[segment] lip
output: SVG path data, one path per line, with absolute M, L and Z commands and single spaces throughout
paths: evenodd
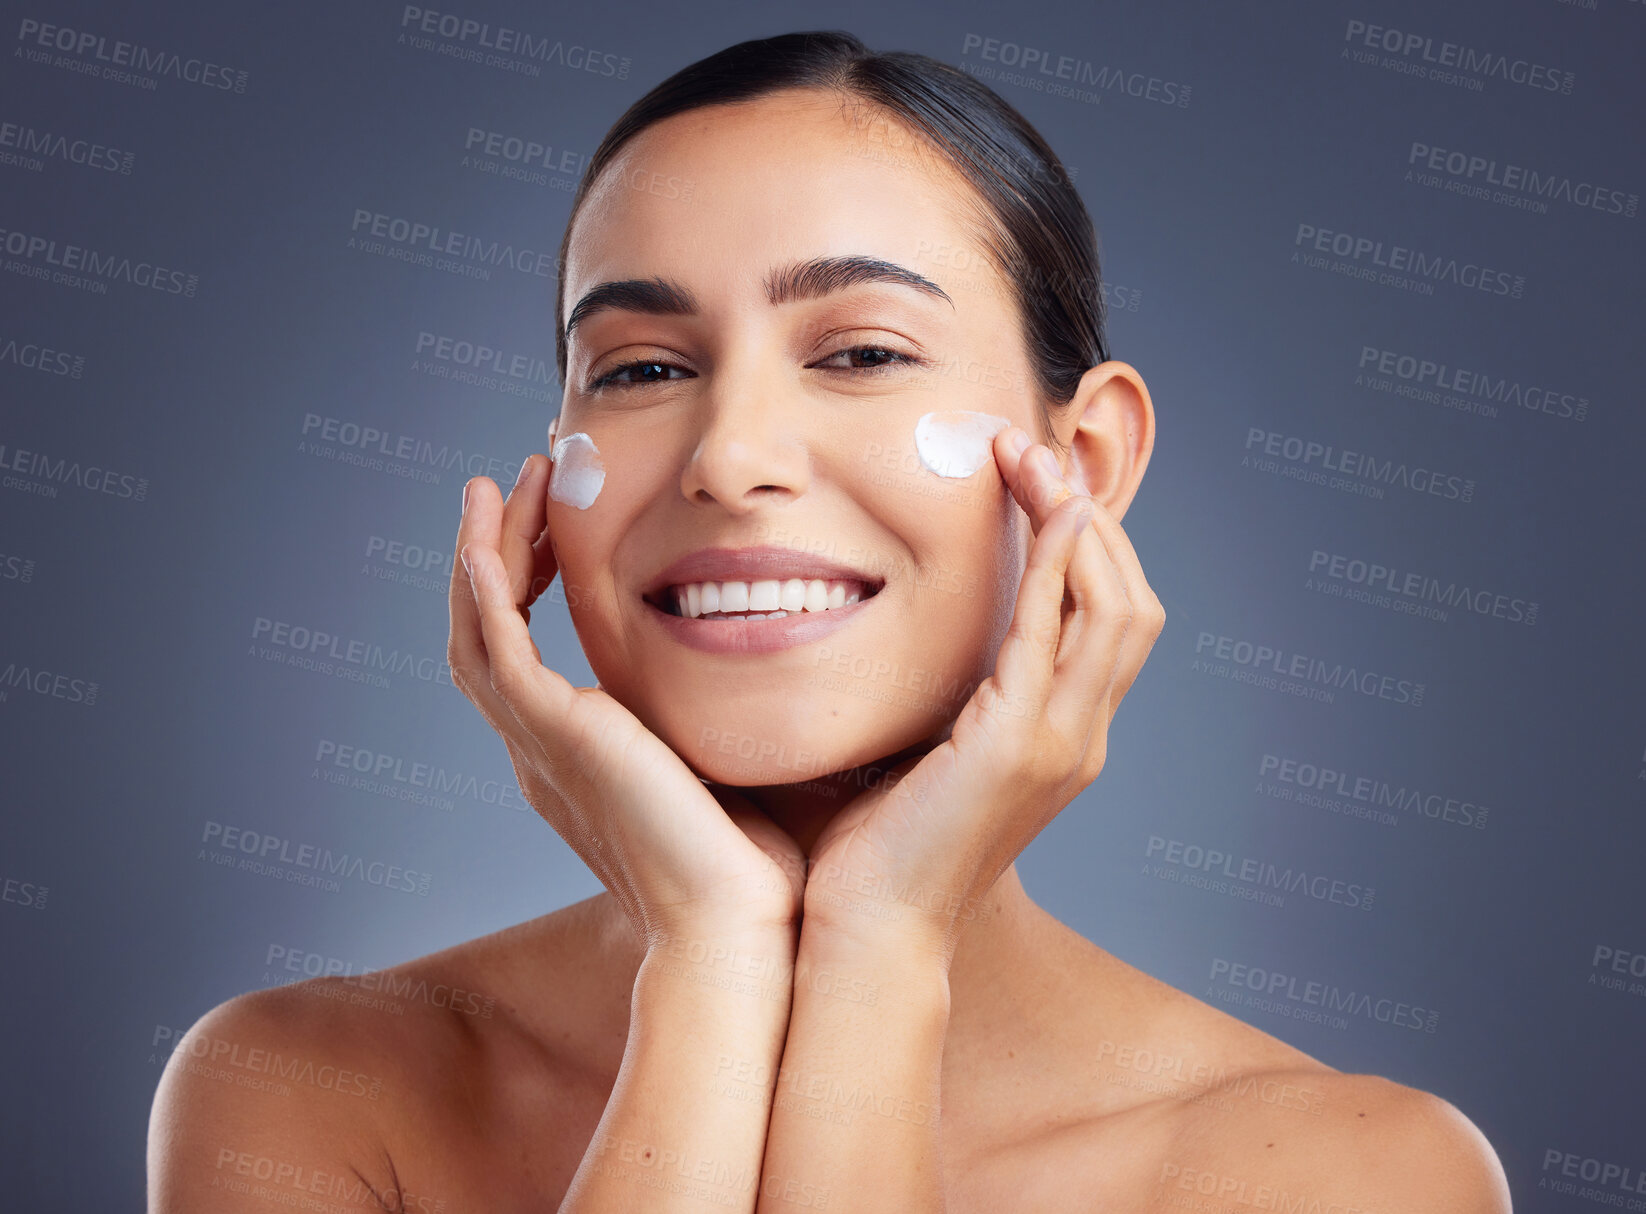
M 736 618 L 706 619 L 672 615 L 648 599 L 642 600 L 647 617 L 657 621 L 672 638 L 693 649 L 714 654 L 758 654 L 769 653 L 820 640 L 855 620 L 861 612 L 877 599 L 876 595 L 846 606 L 818 612 L 803 612 L 776 619 L 749 620 Z
M 656 575 L 642 590 L 643 598 L 655 598 L 672 585 L 709 581 L 787 580 L 791 578 L 862 581 L 872 592 L 883 588 L 885 579 L 841 563 L 788 548 L 768 545 L 737 548 L 712 547 L 697 550 L 679 558 Z

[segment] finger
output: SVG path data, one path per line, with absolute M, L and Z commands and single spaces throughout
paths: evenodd
M 1082 788 L 1096 778 L 1106 764 L 1108 734 L 1118 706 L 1131 687 L 1165 622 L 1164 610 L 1143 577 L 1135 552 L 1118 520 L 1098 503 L 1090 530 L 1102 543 L 1106 560 L 1126 605 L 1113 607 L 1109 622 L 1096 624 L 1087 653 L 1072 655 L 1072 663 L 1086 665 L 1093 672 L 1108 672 L 1099 676 L 1095 705 L 1089 700 L 1073 705 L 1077 694 L 1060 681 L 1052 695 L 1053 702 L 1064 696 L 1059 706 L 1047 708 L 1054 717 L 1072 712 L 1087 713 L 1083 718 L 1090 726 L 1083 755 L 1075 768 L 1075 783 Z
M 516 482 L 504 506 L 500 530 L 498 551 L 509 574 L 512 597 L 529 623 L 529 606 L 545 591 L 555 575 L 552 546 L 545 540 L 547 487 L 544 475 L 545 462 L 530 454 L 523 462 Z M 545 555 L 551 566 L 546 572 L 541 567 Z
M 463 510 L 455 543 L 448 597 L 449 620 L 448 661 L 455 685 L 485 713 L 484 701 L 490 693 L 486 690 L 484 641 L 471 578 L 461 559 L 461 553 L 480 533 L 480 499 L 498 493 L 495 484 L 487 477 L 478 476 L 469 479 L 464 486 Z
M 992 441 L 992 450 L 1001 476 L 1009 490 L 1017 475 L 1022 453 L 1032 441 L 1032 436 L 1018 426 L 1010 425 L 997 432 Z M 1024 445 L 1020 451 L 1018 446 L 1020 442 Z
M 1049 447 L 1043 444 L 1030 442 L 1020 453 L 1011 454 L 1011 432 L 1017 429 L 1011 426 L 998 437 L 995 447 L 1003 478 L 1017 503 L 1029 517 L 1032 530 L 1036 532 L 1044 525 L 1051 512 L 1074 491 L 1064 478 Z
M 1093 530 L 1100 538 L 1111 563 L 1125 590 L 1132 622 L 1125 636 L 1112 679 L 1111 704 L 1116 706 L 1130 688 L 1166 622 L 1166 612 L 1158 597 L 1149 585 L 1134 546 L 1118 519 L 1099 504 L 1093 519 Z
M 1038 717 L 1046 704 L 1054 676 L 1054 663 L 1062 630 L 1062 617 L 1067 571 L 1077 543 L 1089 517 L 1090 499 L 1078 498 L 1053 511 L 1029 550 L 1014 612 L 996 663 L 995 679 L 1007 701 L 1004 714 Z
M 511 708 L 500 699 L 493 686 L 491 665 L 473 580 L 462 559 L 465 550 L 480 544 L 495 549 L 500 537 L 500 522 L 503 509 L 499 488 L 489 477 L 472 477 L 466 486 L 466 503 L 458 535 L 449 600 L 451 632 L 448 644 L 448 661 L 453 683 L 471 700 L 494 731 L 503 734 L 520 730 L 520 722 Z
M 1077 538 L 1067 572 L 1062 627 L 1053 664 L 1053 678 L 1044 709 L 1064 737 L 1078 739 L 1084 753 L 1091 751 L 1092 737 L 1105 738 L 1112 713 L 1148 651 L 1146 645 L 1139 650 L 1133 626 L 1135 614 L 1126 578 L 1110 557 L 1101 533 L 1087 525 Z M 1004 473 L 1019 503 L 1030 516 L 1031 525 L 1041 524 L 1071 496 L 1081 496 L 1062 475 L 1048 446 L 1032 443 L 1005 461 Z M 1013 436 L 1008 433 L 999 445 L 1010 456 Z M 1092 501 L 1093 514 L 1106 514 L 1099 503 Z M 1104 748 L 1099 746 L 1095 761 L 1101 764 Z
M 1048 716 L 1062 724 L 1063 733 L 1081 736 L 1089 750 L 1093 736 L 1105 737 L 1111 713 L 1104 705 L 1118 702 L 1119 696 L 1113 685 L 1129 645 L 1135 618 L 1129 591 L 1096 526 L 1089 522 L 1078 535 L 1068 570 L 1066 587 L 1070 602 L 1054 667 L 1054 683 L 1047 702 Z M 1095 499 L 1090 502 L 1094 518 L 1107 513 Z
M 532 577 L 524 602 L 524 607 L 528 608 L 549 589 L 558 573 L 558 565 L 551 534 L 546 527 L 532 546 Z M 573 601 L 568 592 L 565 597 L 568 605 Z
M 1064 667 L 1065 655 L 1080 647 L 1091 623 L 1105 618 L 1113 574 L 1103 568 L 1102 543 L 1095 534 L 1078 538 L 1065 595 L 1066 616 L 1054 670 Z M 1032 526 L 1037 530 L 1057 507 L 1077 493 L 1058 468 L 1048 446 L 1030 443 L 1019 453 L 1012 454 L 1013 436 L 1009 432 L 997 448 L 1011 456 L 1003 469 L 1021 506 L 1030 514 Z M 1107 674 L 1107 669 L 1093 673 L 1094 679 Z M 1024 440 L 1029 436 L 1024 432 L 1018 431 Z
M 544 666 L 514 597 L 509 574 L 496 550 L 478 539 L 467 544 L 459 553 L 473 586 L 490 688 L 514 718 L 513 724 L 546 751 L 560 749 L 553 744 L 564 736 L 563 724 L 576 707 L 577 691 L 564 677 Z
M 1074 606 L 1074 594 L 1083 587 L 1090 600 L 1094 575 L 1098 586 L 1111 587 L 1111 578 L 1118 578 L 1120 597 L 1110 609 L 1100 605 L 1111 600 L 1101 595 L 1097 611 L 1073 612 L 1064 633 L 1064 644 L 1070 653 L 1088 648 L 1082 635 L 1091 621 L 1113 618 L 1112 611 L 1123 611 L 1123 618 L 1151 621 L 1158 611 L 1160 624 L 1137 633 L 1126 627 L 1112 667 L 1098 663 L 1089 678 L 1099 680 L 1121 679 L 1111 702 L 1116 704 L 1135 676 L 1165 618 L 1151 590 L 1133 593 L 1133 588 L 1147 586 L 1132 546 L 1112 516 L 1094 501 L 1095 514 L 1106 517 L 1113 526 L 1094 533 L 1111 567 L 1106 573 L 1091 540 L 1082 536 L 1071 568 L 1070 607 Z M 1030 437 L 1016 427 L 1008 427 L 997 436 L 996 453 L 1004 476 L 1034 525 L 1038 525 L 1048 512 L 1076 491 L 1057 468 L 1049 448 L 1031 442 L 1016 454 L 1012 450 L 1016 436 Z M 1113 540 L 1104 536 L 1119 538 L 1120 562 L 1109 551 Z M 1108 682 L 1098 682 L 1099 691 Z M 1062 665 L 1061 649 L 1057 665 Z

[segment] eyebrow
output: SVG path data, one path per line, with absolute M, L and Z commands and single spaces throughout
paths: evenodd
M 880 283 L 908 286 L 954 305 L 950 296 L 934 282 L 903 266 L 861 254 L 815 258 L 779 267 L 769 274 L 764 284 L 767 301 L 774 306 L 817 298 L 863 284 Z M 681 284 L 660 278 L 605 282 L 588 291 L 576 304 L 566 321 L 565 336 L 568 341 L 578 322 L 606 310 L 622 310 L 655 315 L 696 315 L 701 308 L 694 294 Z

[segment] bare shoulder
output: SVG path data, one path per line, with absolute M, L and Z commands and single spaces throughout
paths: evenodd
M 265 1210 L 271 1198 L 291 1202 L 309 1195 L 408 1212 L 449 1208 L 466 1198 L 512 1134 L 564 1129 L 566 1114 L 605 1098 L 599 1082 L 576 1061 L 590 1044 L 591 1005 L 600 1006 L 602 982 L 578 965 L 589 944 L 579 937 L 581 908 L 571 908 L 389 968 L 364 974 L 318 978 L 240 995 L 212 1008 L 187 1031 L 167 1063 L 151 1111 L 148 1156 L 150 1212 Z M 543 1179 L 521 1174 L 524 1186 Z
M 1204 1027 L 1230 1065 L 1215 1082 L 1216 1099 L 1173 1102 L 1176 1112 L 1165 1120 L 1170 1146 L 1155 1181 L 1162 1194 L 1197 1195 L 1211 1183 L 1238 1206 L 1241 1196 L 1269 1187 L 1276 1208 L 1289 1208 L 1301 1197 L 1305 1208 L 1339 1206 L 1345 1214 L 1399 1211 L 1406 1214 L 1508 1214 L 1512 1206 L 1501 1161 L 1482 1132 L 1462 1111 L 1440 1096 L 1377 1075 L 1343 1072 L 1214 1006 L 1183 995 L 1185 1018 Z
M 1239 1087 L 1231 1109 L 1183 1107 L 1166 1124 L 1166 1147 L 1154 1182 L 1158 1203 L 1190 1209 L 1239 1208 L 1242 1201 L 1266 1208 L 1335 1209 L 1345 1214 L 1399 1211 L 1409 1214 L 1510 1214 L 1509 1188 L 1498 1156 L 1478 1127 L 1454 1105 L 1439 1096 L 1377 1076 L 1310 1069 L 1255 1072 Z M 1308 1100 L 1290 1103 L 1278 1094 L 1286 1091 L 1310 1093 Z M 1197 1205 L 1200 1198 L 1212 1198 L 1211 1206 Z
M 1444 1098 L 1373 1075 L 1349 1074 L 1311 1065 L 1299 1069 L 1227 1071 L 1213 1084 L 1187 1086 L 1170 1095 L 1140 1100 L 1120 1111 L 1058 1126 L 1030 1141 L 995 1178 L 996 1195 L 1011 1193 L 1017 1210 L 1066 1210 L 1076 1197 L 1107 1208 L 1210 1214 L 1240 1214 L 1252 1210 L 1317 1211 L 1321 1214 L 1512 1214 L 1504 1169 L 1490 1143 L 1470 1119 Z
M 349 1192 L 371 1204 L 368 1189 L 384 1182 L 372 1179 L 376 1149 L 382 1138 L 383 1052 L 355 1017 L 325 1014 L 328 1006 L 291 987 L 245 993 L 214 1007 L 193 1024 L 177 1044 L 159 1082 L 151 1112 L 148 1141 L 148 1194 L 150 1212 L 261 1209 L 282 1184 L 317 1185 L 334 1196 Z
M 1158 1167 L 1149 1184 L 1159 1205 L 1191 1210 L 1258 1208 L 1336 1209 L 1341 1214 L 1510 1214 L 1510 1196 L 1502 1164 L 1485 1136 L 1463 1112 L 1437 1095 L 1375 1075 L 1344 1072 L 1209 1004 L 1174 991 L 1162 1002 L 1163 1024 L 1179 1028 L 1180 1040 L 1201 1042 L 1211 1056 L 1205 1069 L 1179 1076 L 1185 1083 L 1138 1119 L 1154 1126 Z
M 1095 976 L 1094 989 L 1111 992 L 1104 1015 L 1073 1026 L 1058 1046 L 1069 1070 L 1085 1076 L 1078 1093 L 1070 1091 L 1059 1116 L 1042 1118 L 1040 1130 L 997 1159 L 977 1205 L 1008 1199 L 1016 1209 L 1067 1209 L 1074 1198 L 1103 1207 L 1222 1214 L 1264 1209 L 1317 1211 L 1328 1214 L 1510 1214 L 1511 1204 L 1503 1167 L 1487 1139 L 1462 1111 L 1439 1096 L 1374 1075 L 1345 1073 L 1249 1023 L 1099 952 L 1068 967 Z

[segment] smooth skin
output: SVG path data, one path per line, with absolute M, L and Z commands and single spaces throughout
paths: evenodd
M 531 455 L 507 498 L 487 477 L 467 484 L 450 597 L 452 677 L 504 741 L 526 797 L 605 885 L 598 897 L 376 975 L 374 988 L 331 978 L 236 997 L 201 1018 L 166 1067 L 150 1122 L 150 1211 L 264 1211 L 272 1193 L 326 1193 L 414 1211 L 1280 1209 L 1498 1214 L 1511 1208 L 1500 1162 L 1476 1127 L 1446 1100 L 1374 1076 L 1345 1074 L 1117 960 L 1038 908 L 1017 879 L 1015 857 L 1103 771 L 1112 719 L 1166 621 L 1121 523 L 1154 447 L 1154 410 L 1137 370 L 1116 360 L 1092 368 L 1046 434 L 1010 292 L 981 257 L 961 180 L 904 134 L 888 159 L 884 125 L 822 93 L 796 91 L 662 122 L 631 142 L 579 215 L 564 281 L 568 306 L 599 282 L 658 276 L 687 286 L 691 313 L 596 312 L 573 330 L 560 430 L 589 432 L 609 471 L 599 499 L 584 512 L 549 498 L 550 459 Z M 639 591 L 671 559 L 698 546 L 802 545 L 885 577 L 882 591 L 826 643 L 759 655 L 701 654 L 664 635 Z M 908 459 L 915 420 L 930 409 L 974 409 L 1010 418 L 985 466 L 965 481 L 936 479 Z M 852 254 L 910 267 L 943 287 L 949 302 L 895 283 L 768 299 L 765 276 L 795 260 Z M 579 689 L 544 665 L 527 629 L 532 606 L 558 577 L 599 686 Z M 376 1081 L 375 1099 L 357 1083 L 296 1081 L 281 1093 L 238 1082 L 255 1050 Z M 840 658 L 873 657 L 898 678 L 822 678 Z M 669 178 L 695 183 L 690 203 L 635 185 Z M 722 738 L 776 742 L 751 759 Z

